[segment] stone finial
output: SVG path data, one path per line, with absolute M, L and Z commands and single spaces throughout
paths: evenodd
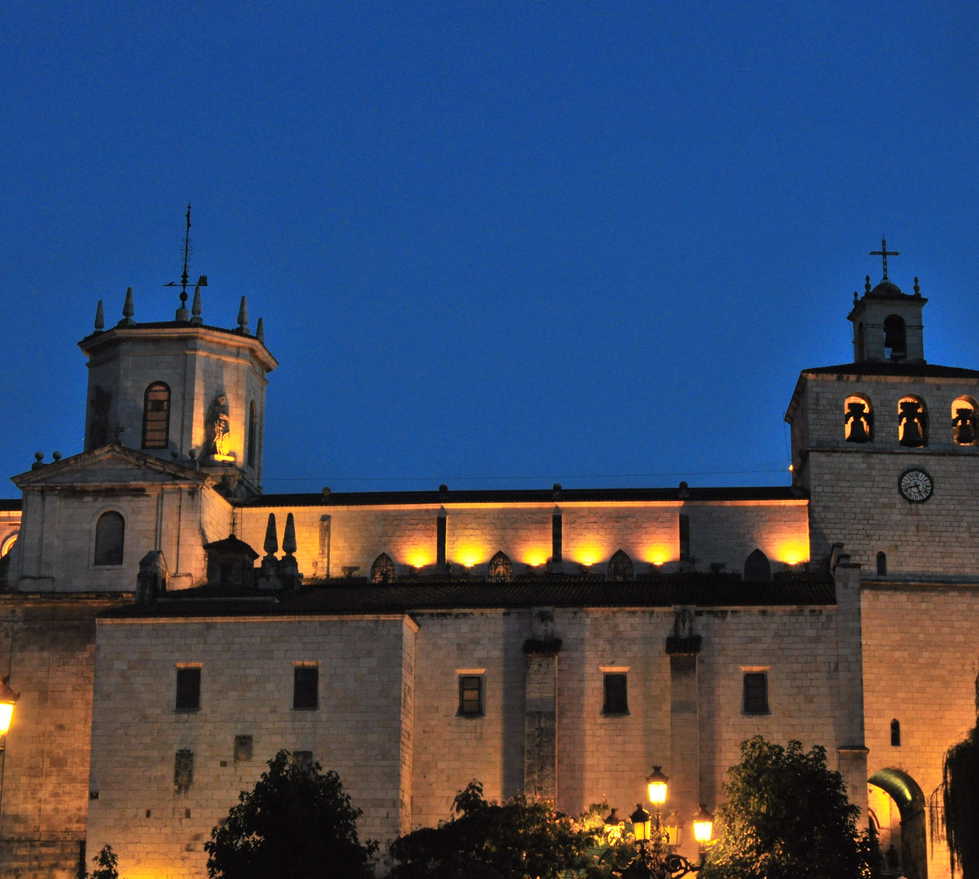
M 445 519 L 447 516 L 447 512 L 444 506 L 440 506 L 440 507 L 437 513 L 437 518 L 441 519 Z
M 35 461 L 32 464 L 32 469 L 38 469 L 44 466 L 43 461 L 44 455 L 42 451 L 36 451 L 34 454 Z
M 244 334 L 249 334 L 248 319 L 247 297 L 241 296 L 240 305 L 237 317 L 237 332 Z
M 134 319 L 133 321 L 134 311 L 134 300 L 132 287 L 127 287 L 122 313 L 124 318 L 116 325 L 122 327 L 134 326 Z
M 264 324 L 264 318 L 260 317 L 257 322 L 256 331 L 255 335 L 258 340 L 264 344 L 265 337 Z
M 103 301 L 100 297 L 98 301 L 95 315 L 94 326 L 95 331 L 102 331 L 104 328 L 104 310 Z
M 276 522 L 275 513 L 270 513 L 268 517 L 266 532 L 263 547 L 268 557 L 273 557 L 278 550 L 278 544 Z
M 913 285 L 914 293 L 916 297 L 921 297 L 919 277 L 915 276 Z
M 62 457 L 62 456 L 61 452 L 56 450 L 52 453 L 52 457 L 55 462 L 60 461 Z
M 191 319 L 191 323 L 195 325 L 201 325 L 203 321 L 202 318 L 202 299 L 200 289 L 202 285 L 199 281 L 195 286 L 194 295 L 192 303 Z
M 289 512 L 287 516 L 282 545 L 283 550 L 287 555 L 291 555 L 296 552 L 297 548 L 295 525 L 293 513 Z
M 871 280 L 869 274 L 865 276 L 865 293 L 868 294 L 871 292 Z

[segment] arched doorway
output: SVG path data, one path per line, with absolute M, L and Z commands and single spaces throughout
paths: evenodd
M 910 879 L 927 879 L 927 858 L 925 834 L 925 800 L 920 788 L 914 779 L 899 769 L 881 769 L 868 780 L 868 808 L 877 828 L 882 853 L 884 857 L 884 876 L 906 876 Z

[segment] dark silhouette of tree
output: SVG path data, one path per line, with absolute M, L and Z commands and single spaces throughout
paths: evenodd
M 93 859 L 96 869 L 90 874 L 89 879 L 119 879 L 118 868 L 118 858 L 112 849 L 110 845 L 106 844 Z
M 963 879 L 979 879 L 979 724 L 969 732 L 964 740 L 950 748 L 945 756 L 943 767 L 943 785 L 944 817 L 951 872 L 961 868 Z
M 757 736 L 741 743 L 741 762 L 729 768 L 724 789 L 726 800 L 718 811 L 719 839 L 709 852 L 702 879 L 850 879 L 873 876 L 879 867 L 871 837 L 857 833 L 856 821 L 860 809 L 848 802 L 841 774 L 827 768 L 825 748 L 817 745 L 805 753 L 799 741 L 791 741 L 784 747 Z
M 328 876 L 349 879 L 367 879 L 372 876 L 371 858 L 377 846 L 372 842 L 360 844 L 355 823 L 361 812 L 353 807 L 335 771 L 322 772 L 320 764 L 304 765 L 283 749 L 273 757 L 252 792 L 243 791 L 225 821 L 214 828 L 205 848 L 209 855 L 207 867 L 210 879 L 323 879 Z
M 583 877 L 593 856 L 589 851 L 595 840 L 594 832 L 579 828 L 571 819 L 556 812 L 549 804 L 516 797 L 501 804 L 485 801 L 481 783 L 474 781 L 456 796 L 453 807 L 454 817 L 436 828 L 422 828 L 397 839 L 391 846 L 391 854 L 397 863 L 390 875 L 390 879 L 554 879 L 571 870 L 580 870 Z

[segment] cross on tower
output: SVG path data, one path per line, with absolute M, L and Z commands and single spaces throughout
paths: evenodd
M 896 251 L 888 251 L 887 249 L 886 238 L 882 238 L 882 249 L 879 251 L 873 251 L 869 252 L 869 255 L 879 255 L 882 257 L 883 269 L 882 280 L 887 282 L 888 278 L 887 257 L 892 256 L 900 255 L 900 253 Z

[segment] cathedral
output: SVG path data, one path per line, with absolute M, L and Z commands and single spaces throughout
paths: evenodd
M 886 244 L 883 271 L 849 306 L 852 362 L 802 369 L 794 386 L 785 377 L 793 461 L 791 486 L 590 489 L 381 491 L 263 494 L 263 418 L 277 363 L 243 304 L 233 328 L 205 323 L 201 282 L 170 320 L 137 321 L 131 291 L 118 321 L 107 321 L 100 301 L 93 330 L 78 342 L 88 367 L 84 449 L 13 476 L 20 498 L 0 502 L 0 669 L 17 707 L 0 756 L 0 874 L 23 879 L 76 877 L 105 843 L 113 846 L 125 879 L 202 879 L 210 832 L 281 747 L 337 771 L 361 816 L 359 835 L 382 842 L 446 818 L 456 791 L 478 778 L 491 799 L 525 792 L 574 815 L 601 801 L 628 815 L 653 765 L 668 774 L 679 852 L 696 853 L 690 823 L 700 804 L 716 809 L 726 771 L 749 736 L 824 745 L 864 820 L 877 826 L 889 876 L 949 877 L 940 788 L 943 754 L 975 724 L 979 659 L 979 449 L 976 424 L 979 372 L 925 360 L 922 295 L 917 278 L 908 294 L 887 277 Z

